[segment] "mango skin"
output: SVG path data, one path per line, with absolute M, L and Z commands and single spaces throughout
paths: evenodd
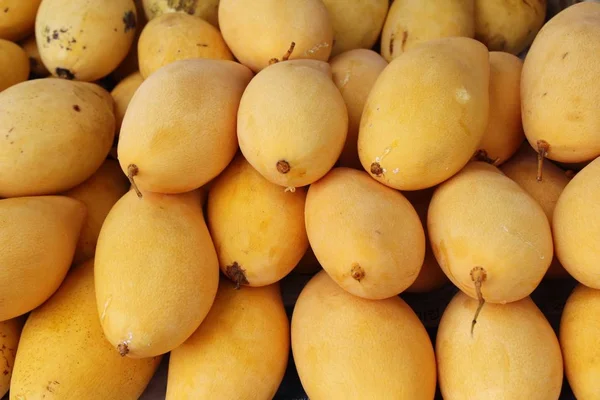
M 118 137 L 121 128 L 122 122 L 129 104 L 133 96 L 144 80 L 143 76 L 139 72 L 135 72 L 125 78 L 116 85 L 111 92 L 115 105 L 115 119 L 116 117 L 115 136 Z
M 225 279 L 221 279 L 219 289 L 211 310 L 197 331 L 182 345 L 170 353 L 166 400 L 213 398 L 223 400 L 252 399 L 257 400 L 274 398 L 286 371 L 290 349 L 290 326 L 281 295 L 279 283 L 258 288 L 246 287 L 236 290 L 235 284 Z
M 375 181 L 364 171 L 340 167 L 332 170 L 323 178 L 311 185 L 308 191 L 305 210 L 306 229 L 312 250 L 328 275 L 345 290 L 359 297 L 376 300 L 396 296 L 408 288 L 417 278 L 424 260 L 425 250 L 425 236 L 423 227 L 416 211 L 409 201 L 401 193 Z
M 35 33 L 42 61 L 52 75 L 60 78 L 91 82 L 106 76 L 115 70 L 124 59 L 129 51 L 134 39 L 137 23 L 137 11 L 133 0 L 105 0 L 101 2 L 82 0 L 44 0 L 39 7 L 35 23 Z
M 11 197 L 56 194 L 72 188 L 89 178 L 100 166 L 107 156 L 114 138 L 115 122 L 112 100 L 109 93 L 99 86 L 91 83 L 68 81 L 56 78 L 46 78 L 23 82 L 0 93 L 0 137 L 3 143 L 0 147 L 0 197 Z
M 363 111 L 358 136 L 358 152 L 362 166 L 373 178 L 386 185 L 399 190 L 420 190 L 434 186 L 448 179 L 462 169 L 472 157 L 487 128 L 489 112 L 489 53 L 483 44 L 467 37 L 454 37 L 430 41 L 406 52 L 403 56 L 393 60 L 381 73 L 370 92 Z
M 0 321 L 11 319 L 24 314 L 39 306 L 45 301 L 59 288 L 71 265 L 76 245 L 86 214 L 86 207 L 82 202 L 63 196 L 34 196 L 4 199 L 0 200 L 0 220 L 3 228 L 0 232 L 0 248 L 5 249 L 0 255 L 0 263 L 4 266 L 0 271 Z
M 553 258 L 553 242 L 551 226 L 540 204 L 515 182 L 502 173 L 498 168 L 484 162 L 471 162 L 459 173 L 436 188 L 428 210 L 428 232 L 434 254 L 440 266 L 454 285 L 472 298 L 477 298 L 474 282 L 471 277 L 471 272 L 476 266 L 485 269 L 486 277 L 480 288 L 485 300 L 491 303 L 507 303 L 519 300 L 530 295 L 545 275 Z
M 571 276 L 584 285 L 596 289 L 600 289 L 600 281 L 599 277 L 600 267 L 600 249 L 597 245 L 600 235 L 600 222 L 597 217 L 600 207 L 600 191 L 597 184 L 600 180 L 600 157 L 594 160 L 578 173 L 566 186 L 559 197 L 554 210 L 552 223 L 556 253 L 558 259 Z
M 24 318 L 14 318 L 9 320 L 0 322 L 0 350 L 2 360 L 3 358 L 0 377 L 0 396 L 4 397 L 9 390 L 14 367 L 16 354 L 21 333 L 24 322 Z
M 147 18 L 150 20 L 156 18 L 165 13 L 183 12 L 200 18 L 210 23 L 214 26 L 218 28 L 218 16 L 219 0 L 140 0 L 143 5 L 143 9 Z
M 94 291 L 94 259 L 77 266 L 69 273 L 60 289 L 41 307 L 33 311 L 28 318 L 22 333 L 11 386 L 10 400 L 31 399 L 60 399 L 65 398 L 99 400 L 135 400 L 139 398 L 150 381 L 160 362 L 161 356 L 139 360 L 119 356 L 105 338 L 97 315 Z
M 459 291 L 451 301 L 445 310 L 439 325 L 436 341 L 436 354 L 438 363 L 439 383 L 442 395 L 445 400 L 472 399 L 523 399 L 558 400 L 561 392 L 563 380 L 563 359 L 557 336 L 546 318 L 530 297 L 506 304 L 486 304 L 483 308 L 471 336 L 471 322 L 479 302 Z
M 3 0 L 1 5 L 0 20 L 0 39 L 4 39 L 15 42 L 23 39 L 32 34 L 34 30 L 36 16 L 41 0 Z
M 172 195 L 143 192 L 140 199 L 134 190 L 130 190 L 113 207 L 103 223 L 98 240 L 95 259 L 95 288 L 98 317 L 102 325 L 105 336 L 115 350 L 128 357 L 137 358 L 153 357 L 167 353 L 180 345 L 191 336 L 207 315 L 216 295 L 219 278 L 218 258 L 201 209 L 201 191 Z
M 600 54 L 600 3 L 587 1 L 572 5 L 557 14 L 542 27 L 529 49 L 524 62 L 521 80 L 521 93 L 523 124 L 526 137 L 533 149 L 538 149 L 538 141 L 542 140 L 548 143 L 547 158 L 564 163 L 579 163 L 593 160 L 600 155 L 600 115 L 597 111 L 597 100 L 600 96 L 600 85 L 597 78 L 600 74 L 600 63 L 590 61 L 590 55 Z
M 0 92 L 1 92 L 10 87 L 27 80 L 30 72 L 30 66 L 29 59 L 25 50 L 15 43 L 0 38 Z
M 600 291 L 579 284 L 570 295 L 567 300 L 561 316 L 559 338 L 564 359 L 565 375 L 577 399 L 593 399 L 600 396 L 600 386 L 597 377 L 600 372 L 599 366 L 595 361 L 600 355 L 600 348 L 597 341 L 600 330 L 600 324 L 596 317 L 600 311 Z
M 423 325 L 414 312 L 401 298 L 396 296 L 385 300 L 373 301 L 355 297 L 341 288 L 322 270 L 314 276 L 302 290 L 293 311 L 291 326 L 291 340 L 294 359 L 301 382 L 309 398 L 314 400 L 383 399 L 394 393 L 397 398 L 420 400 L 430 400 L 434 398 L 436 386 L 436 362 L 432 344 Z

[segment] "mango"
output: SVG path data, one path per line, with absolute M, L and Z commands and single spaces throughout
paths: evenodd
M 0 14 L 0 39 L 5 39 L 11 41 L 18 41 L 23 39 L 32 34 L 34 30 L 36 16 L 41 0 L 3 0 L 1 5 Z
M 18 45 L 7 40 L 0 39 L 0 92 L 1 92 L 10 87 L 27 80 L 30 72 L 30 68 L 29 59 L 25 50 Z

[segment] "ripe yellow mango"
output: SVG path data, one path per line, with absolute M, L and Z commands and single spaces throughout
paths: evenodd
M 348 131 L 345 144 L 339 160 L 339 166 L 362 169 L 358 154 L 357 144 L 360 121 L 367 98 L 378 76 L 388 64 L 379 54 L 369 49 L 353 49 L 338 55 L 330 61 L 333 79 L 344 99 L 348 113 Z
M 597 244 L 600 238 L 600 221 L 597 216 L 600 211 L 600 192 L 598 182 L 600 182 L 600 156 L 584 168 L 568 183 L 560 195 L 554 209 L 552 224 L 554 235 L 554 241 L 557 257 L 566 270 L 578 281 L 591 288 L 600 289 L 600 248 Z
M 425 328 L 412 309 L 398 296 L 378 301 L 367 300 L 350 294 L 339 287 L 325 272 L 321 271 L 311 279 L 301 292 L 293 311 L 291 327 L 291 341 L 294 360 L 302 385 L 310 399 L 318 400 L 381 399 L 388 397 L 393 393 L 398 397 L 414 400 L 430 400 L 434 398 L 436 387 L 436 363 L 433 347 Z
M 411 49 L 427 41 L 450 37 L 466 37 L 473 38 L 475 31 L 474 14 L 474 0 L 456 0 L 434 1 L 412 0 L 395 0 L 390 6 L 383 28 L 381 36 L 381 54 L 389 62 Z
M 502 51 L 517 55 L 527 48 L 533 41 L 545 21 L 546 16 L 547 0 L 523 1 L 489 0 L 475 0 L 475 38 L 481 41 L 492 51 Z M 567 6 L 561 3 L 561 7 Z
M 534 149 L 540 148 L 540 140 L 545 147 L 545 156 L 556 161 L 568 163 L 576 163 L 588 161 L 600 156 L 600 113 L 598 113 L 597 102 L 600 97 L 600 83 L 597 78 L 600 74 L 600 63 L 590 61 L 590 57 L 600 53 L 600 2 L 582 2 L 570 6 L 556 15 L 542 27 L 528 51 L 523 67 L 521 82 L 521 96 L 524 132 L 529 142 Z
M 29 59 L 25 50 L 18 45 L 7 40 L 0 39 L 0 92 L 1 92 L 10 87 L 27 80 L 30 72 L 30 66 Z
M 302 258 L 308 247 L 308 241 L 304 219 L 306 189 L 300 188 L 293 193 L 287 193 L 280 186 L 270 182 L 260 175 L 240 154 L 232 162 L 227 169 L 212 182 L 208 195 L 207 220 L 219 259 L 220 268 L 226 276 L 238 285 L 263 286 L 277 282 L 289 274 Z
M 273 398 L 282 380 L 287 367 L 290 348 L 290 324 L 282 300 L 279 283 L 258 288 L 246 287 L 237 290 L 234 284 L 226 279 L 222 279 L 212 308 L 198 330 L 182 345 L 170 353 L 166 400 L 191 399 L 205 399 L 212 398 L 221 400 L 256 399 L 256 400 Z
M 600 381 L 596 378 L 600 372 L 600 366 L 596 361 L 600 355 L 600 347 L 597 340 L 600 333 L 600 321 L 596 317 L 600 311 L 600 291 L 583 285 L 579 284 L 570 295 L 567 300 L 561 316 L 559 336 L 564 362 L 565 374 L 571 388 L 577 399 L 593 399 L 600 396 Z
M 137 11 L 133 0 L 104 0 L 100 2 L 84 0 L 44 0 L 40 5 L 35 21 L 35 33 L 41 57 L 45 66 L 56 77 L 91 82 L 106 76 L 118 67 L 128 53 L 134 40 L 137 24 Z
M 70 189 L 88 179 L 100 166 L 105 160 L 114 139 L 115 119 L 110 94 L 96 84 L 68 81 L 55 78 L 46 78 L 23 82 L 0 93 L 0 187 L 0 197 L 9 197 L 54 194 Z
M 424 229 L 414 208 L 401 193 L 375 181 L 364 171 L 340 167 L 332 170 L 323 178 L 311 185 L 308 191 L 305 210 L 306 228 L 311 247 L 323 268 L 336 283 L 354 295 L 369 299 L 383 299 L 398 295 L 411 285 L 417 277 L 424 261 L 425 249 L 425 240 Z
M 434 254 L 444 272 L 457 287 L 471 297 L 478 298 L 476 283 L 481 282 L 481 292 L 486 302 L 503 303 L 517 301 L 530 295 L 544 277 L 553 257 L 553 244 L 550 224 L 540 204 L 515 182 L 502 173 L 498 168 L 484 162 L 471 162 L 459 173 L 436 188 L 428 210 L 428 232 Z
M 258 73 L 248 85 L 241 99 L 237 119 L 237 133 L 241 152 L 251 165 L 268 180 L 283 187 L 294 188 L 309 185 L 322 177 L 333 167 L 340 155 L 346 139 L 348 127 L 348 112 L 342 96 L 330 77 L 317 69 L 291 61 L 275 63 Z
M 331 53 L 332 57 L 344 52 L 355 49 L 369 49 L 373 47 L 381 32 L 388 10 L 390 4 L 388 0 L 357 0 L 350 2 L 343 0 L 323 0 L 330 16 L 334 33 L 333 47 Z
M 0 233 L 0 266 L 0 321 L 7 320 L 24 314 L 39 306 L 57 290 L 69 270 L 77 242 L 86 214 L 86 206 L 81 202 L 64 196 L 36 196 L 5 199 L 0 200 L 0 219 L 2 226 Z
M 444 400 L 465 399 L 559 399 L 563 381 L 563 360 L 557 336 L 545 316 L 528 296 L 519 301 L 506 304 L 488 304 L 482 313 L 472 337 L 469 327 L 479 302 L 459 291 L 451 301 L 445 310 L 438 329 L 436 341 L 436 353 L 438 365 L 440 389 Z
M 142 83 L 131 100 L 123 120 L 118 142 L 118 159 L 126 175 L 135 175 L 136 186 L 141 190 L 164 193 L 183 193 L 199 188 L 220 174 L 232 160 L 238 148 L 236 132 L 236 121 L 240 99 L 253 74 L 249 69 L 233 61 L 202 59 L 178 60 L 162 68 Z
M 207 315 L 216 295 L 219 277 L 218 259 L 202 211 L 199 191 L 176 195 L 168 195 L 145 192 L 140 199 L 132 189 L 114 205 L 104 221 L 98 239 L 95 261 L 95 287 L 98 315 L 106 337 L 115 350 L 126 356 L 136 358 L 154 357 L 171 351 L 188 339 Z
M 520 79 L 523 63 L 519 58 L 509 53 L 493 51 L 489 53 L 490 69 L 490 87 L 489 118 L 487 128 L 478 147 L 479 156 L 485 160 L 499 166 L 513 156 L 525 139 L 521 120 Z
M 2 362 L 0 365 L 0 396 L 4 397 L 9 390 L 15 361 L 16 354 L 24 320 L 24 318 L 15 318 L 6 321 L 0 322 L 0 357 L 2 358 Z
M 73 268 L 58 291 L 45 303 L 30 314 L 24 327 L 15 364 L 10 393 L 11 400 L 52 398 L 102 400 L 135 400 L 139 398 L 155 372 L 161 359 L 161 356 L 137 360 L 120 356 L 105 338 L 98 317 L 94 292 L 94 259 Z
M 129 104 L 133 96 L 144 80 L 143 76 L 139 72 L 135 72 L 128 76 L 116 85 L 111 92 L 115 105 L 115 116 L 116 120 L 115 129 L 115 136 L 118 136 L 121 128 L 122 122 Z
M 203 19 L 183 13 L 165 13 L 151 20 L 144 28 L 139 38 L 138 47 L 139 71 L 145 79 L 160 68 L 177 60 L 199 58 L 233 60 L 233 56 L 222 37 L 218 29 Z
M 129 189 L 130 185 L 128 179 L 123 173 L 117 161 L 108 159 L 101 166 L 96 173 L 83 183 L 70 190 L 63 193 L 64 195 L 80 201 L 85 204 L 87 211 L 87 216 L 79 237 L 73 260 L 73 264 L 79 264 L 94 257 L 98 236 L 102 225 L 107 215 L 113 206 Z
M 3 0 L 0 6 L 0 39 L 4 39 L 12 41 L 18 41 L 23 39 L 34 32 L 35 19 L 41 0 Z
M 399 190 L 418 190 L 434 186 L 446 180 L 462 169 L 472 157 L 484 134 L 488 123 L 489 107 L 489 55 L 484 45 L 473 39 L 462 37 L 454 37 L 430 41 L 406 52 L 403 56 L 393 60 L 380 74 L 367 98 L 360 124 L 358 139 L 358 152 L 362 166 L 378 181 Z
M 267 67 L 272 59 L 283 59 L 293 42 L 294 48 L 289 58 L 293 59 L 304 58 L 327 61 L 331 54 L 333 43 L 333 29 L 331 19 L 328 11 L 322 0 L 265 0 L 258 2 L 251 0 L 220 0 L 218 15 L 220 29 L 224 39 L 236 59 L 256 73 Z
M 149 20 L 156 18 L 166 13 L 170 13 L 181 12 L 198 17 L 210 23 L 214 26 L 218 28 L 218 16 L 219 0 L 141 0 L 145 14 Z

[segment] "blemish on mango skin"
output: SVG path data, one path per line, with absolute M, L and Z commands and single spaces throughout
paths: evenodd
M 134 12 L 130 10 L 125 13 L 122 19 L 123 22 L 125 26 L 124 30 L 125 34 L 131 30 L 135 30 L 137 24 L 136 21 L 136 16 Z
M 351 274 L 352 278 L 359 282 L 365 277 L 365 272 L 364 270 L 359 264 L 355 263 L 354 265 L 353 263 L 351 270 Z
M 245 270 L 236 262 L 233 262 L 232 264 L 226 267 L 225 274 L 228 278 L 232 280 L 236 285 L 236 289 L 239 290 L 242 285 L 248 285 L 249 283 L 245 274 Z

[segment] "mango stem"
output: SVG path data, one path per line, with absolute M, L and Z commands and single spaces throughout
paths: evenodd
M 130 182 L 138 197 L 141 198 L 143 197 L 142 193 L 141 193 L 136 184 L 134 178 L 139 172 L 138 166 L 134 164 L 130 164 L 128 167 L 128 171 L 127 176 Z
M 478 317 L 485 303 L 485 300 L 482 294 L 481 288 L 482 284 L 487 278 L 487 273 L 483 267 L 477 266 L 472 269 L 470 273 L 471 279 L 474 283 L 476 293 L 479 303 L 472 322 L 471 329 L 471 336 L 473 336 L 474 328 Z

